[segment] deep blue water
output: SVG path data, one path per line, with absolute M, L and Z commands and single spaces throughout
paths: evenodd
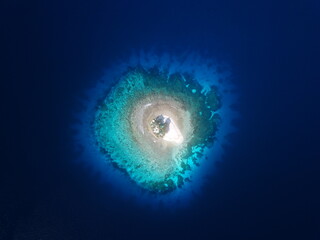
M 1 72 L 1 137 L 0 198 L 0 239 L 225 239 L 320 239 L 320 185 L 319 108 L 320 4 L 316 1 L 229 1 L 57 1 L 4 1 L 1 8 L 2 57 Z M 217 164 L 215 174 L 209 178 L 201 193 L 188 209 L 154 211 L 145 206 L 137 206 L 132 199 L 119 199 L 114 193 L 112 187 L 101 181 L 101 175 L 92 171 L 91 166 L 81 163 L 75 165 L 74 161 L 78 156 L 73 152 L 71 123 L 75 121 L 73 112 L 82 108 L 77 99 L 81 98 L 84 90 L 94 86 L 109 65 L 122 58 L 126 58 L 134 50 L 155 48 L 159 51 L 175 52 L 194 51 L 230 64 L 239 96 L 239 100 L 234 107 L 242 117 L 233 122 L 238 131 L 228 137 L 230 144 L 226 145 L 223 159 Z

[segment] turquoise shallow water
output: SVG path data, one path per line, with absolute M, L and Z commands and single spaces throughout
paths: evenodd
M 204 148 L 213 143 L 215 134 L 218 128 L 220 117 L 217 112 L 220 107 L 220 100 L 217 89 L 213 88 L 205 94 L 200 84 L 190 75 L 186 73 L 175 73 L 168 75 L 166 71 L 160 72 L 158 68 L 145 69 L 141 67 L 136 67 L 128 70 L 121 78 L 118 84 L 111 90 L 103 101 L 98 106 L 93 126 L 94 135 L 102 153 L 110 157 L 115 166 L 125 172 L 138 185 L 152 192 L 164 193 L 172 191 L 190 180 L 192 170 L 199 164 Z M 178 144 L 169 142 L 150 134 L 149 124 L 157 115 L 147 119 L 154 114 L 155 109 L 158 114 L 166 114 L 176 121 L 178 128 L 182 129 L 184 140 Z

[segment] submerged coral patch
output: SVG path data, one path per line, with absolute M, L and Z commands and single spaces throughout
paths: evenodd
M 161 69 L 156 66 L 149 68 L 137 65 L 126 69 L 115 86 L 114 85 L 98 104 L 96 108 L 92 128 L 96 143 L 101 153 L 112 162 L 114 166 L 124 172 L 131 180 L 142 188 L 151 192 L 164 193 L 171 192 L 188 182 L 192 176 L 193 169 L 200 165 L 204 149 L 213 143 L 220 121 L 220 116 L 217 111 L 221 108 L 221 98 L 217 88 L 212 86 L 204 91 L 203 87 L 192 73 L 184 72 L 178 72 L 171 73 L 167 70 Z

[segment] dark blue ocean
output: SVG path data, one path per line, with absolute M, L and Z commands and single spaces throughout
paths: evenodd
M 0 174 L 0 240 L 60 240 L 183 239 L 247 240 L 251 239 L 282 240 L 320 240 L 320 235 L 320 69 L 320 1 L 236 1 L 232 0 L 218 1 L 199 0 L 195 1 L 125 1 L 121 0 L 65 1 L 13 1 L 5 0 L 0 3 L 1 41 L 1 143 Z M 168 208 L 159 206 L 156 210 L 147 205 L 136 204 L 137 199 L 119 197 L 114 190 L 114 185 L 103 181 L 103 173 L 95 171 L 92 165 L 77 160 L 80 153 L 73 150 L 73 138 L 75 131 L 71 126 L 76 123 L 75 112 L 82 110 L 81 99 L 86 99 L 85 91 L 93 87 L 103 76 L 108 67 L 128 58 L 132 52 L 141 50 L 173 53 L 196 52 L 207 58 L 227 63 L 230 67 L 237 100 L 232 107 L 240 115 L 232 123 L 237 130 L 227 136 L 228 143 L 224 145 L 224 154 L 215 164 L 214 173 L 208 176 L 200 192 L 186 208 Z

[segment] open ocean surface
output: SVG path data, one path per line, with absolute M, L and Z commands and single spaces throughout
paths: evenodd
M 121 0 L 65 1 L 4 1 L 0 4 L 1 48 L 1 147 L 0 170 L 0 240 L 70 240 L 175 239 L 256 240 L 320 240 L 320 20 L 320 1 L 207 1 L 125 1 Z M 154 209 L 147 205 L 136 204 L 136 199 L 119 197 L 114 189 L 115 185 L 104 182 L 104 175 L 87 162 L 77 161 L 79 154 L 74 151 L 74 130 L 70 127 L 78 121 L 73 115 L 86 107 L 79 103 L 86 98 L 85 91 L 96 86 L 98 80 L 102 78 L 108 68 L 124 61 L 139 50 L 171 53 L 175 55 L 191 52 L 230 66 L 237 100 L 232 109 L 240 115 L 231 123 L 236 130 L 228 135 L 223 154 L 199 191 L 186 208 L 169 208 L 161 206 Z

